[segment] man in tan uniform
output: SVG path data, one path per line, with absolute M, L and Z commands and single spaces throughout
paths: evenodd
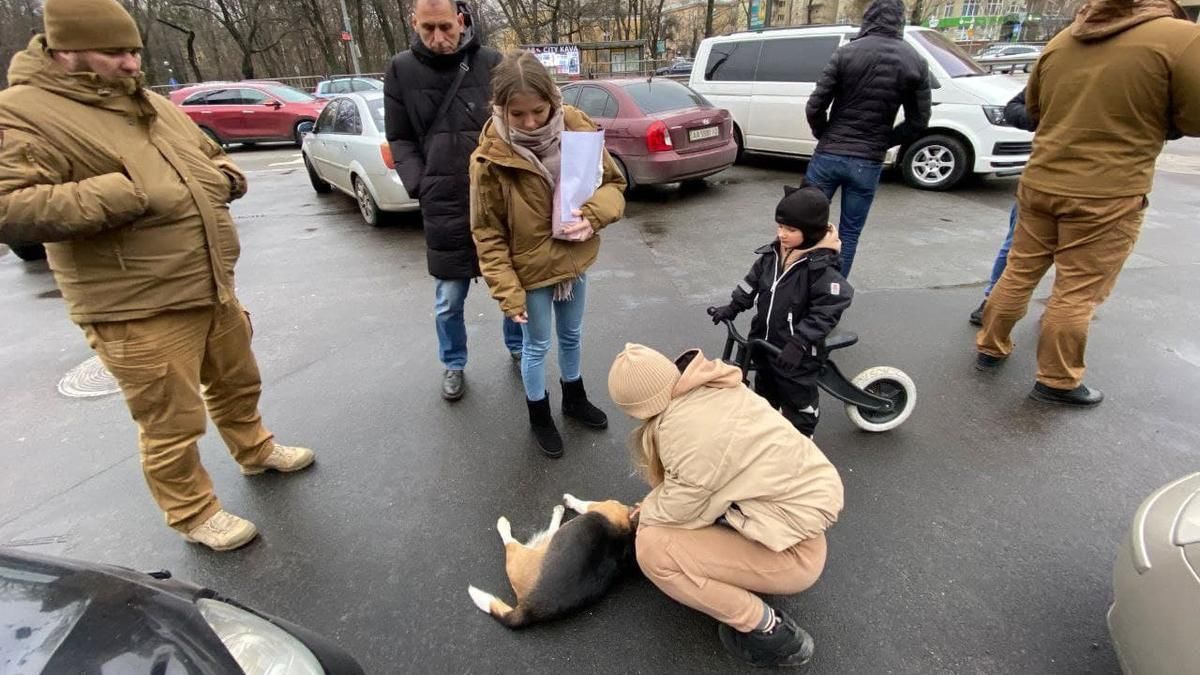
M 47 0 L 44 9 L 45 31 L 12 59 L 8 74 L 11 87 L 0 93 L 0 241 L 45 242 L 49 263 L 73 319 L 83 330 L 89 343 L 117 379 L 139 431 L 142 468 L 151 493 L 171 525 L 187 539 L 220 551 L 240 547 L 257 535 L 253 523 L 222 510 L 196 447 L 210 415 L 244 474 L 305 469 L 313 461 L 312 450 L 277 445 L 257 411 L 262 382 L 250 345 L 252 327 L 234 292 L 234 269 L 241 247 L 226 203 L 245 194 L 245 177 L 222 151 L 170 102 L 144 88 L 141 71 L 141 38 L 133 18 L 114 0 Z
M 1018 189 L 1019 215 L 1005 272 L 988 299 L 977 341 L 977 369 L 995 369 L 1013 351 L 1012 327 L 1025 313 L 1033 290 L 1052 264 L 1057 269 L 1053 290 L 1042 319 L 1037 351 L 1038 369 L 1032 399 L 1083 408 L 1100 404 L 1104 394 L 1083 384 L 1085 351 L 1089 324 L 1096 308 L 1113 289 L 1120 271 L 1138 238 L 1158 156 L 1168 137 L 1200 136 L 1200 26 L 1179 19 L 1185 16 L 1173 0 L 1094 0 L 1082 6 L 1072 26 L 1055 37 L 1044 51 L 1027 85 L 1026 106 L 1031 121 L 1037 128 L 1033 152 Z

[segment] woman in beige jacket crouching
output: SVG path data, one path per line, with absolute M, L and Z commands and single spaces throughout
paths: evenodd
M 699 350 L 690 350 L 673 362 L 651 348 L 630 343 L 616 359 L 609 373 L 610 394 L 616 404 L 643 424 L 633 435 L 635 462 L 653 489 L 641 504 L 636 556 L 644 574 L 671 598 L 718 619 L 721 642 L 735 656 L 757 666 L 798 666 L 808 661 L 813 651 L 813 639 L 782 612 L 766 604 L 754 593 L 797 594 L 813 585 L 823 569 L 826 557 L 825 530 L 835 521 L 844 501 L 840 476 L 821 451 L 763 399 L 743 385 L 739 368 L 705 358 Z

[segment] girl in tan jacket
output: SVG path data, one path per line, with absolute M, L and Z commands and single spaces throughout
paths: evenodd
M 573 215 L 578 219 L 553 236 L 552 216 L 561 164 L 560 144 L 563 131 L 596 131 L 596 126 L 583 112 L 562 104 L 559 91 L 541 63 L 528 52 L 511 53 L 492 71 L 493 116 L 485 125 L 470 164 L 471 202 L 471 225 L 483 277 L 505 315 L 522 325 L 523 341 L 521 368 L 531 426 L 537 443 L 547 456 L 560 457 L 564 445 L 552 418 L 546 385 L 545 358 L 550 348 L 552 323 L 557 330 L 564 414 L 598 430 L 607 427 L 607 416 L 588 401 L 581 377 L 582 322 L 587 290 L 586 272 L 599 253 L 599 230 L 622 217 L 625 183 L 613 160 L 604 152 L 603 180 L 590 199 Z
M 835 522 L 843 503 L 842 483 L 836 470 L 816 446 L 762 398 L 743 385 L 739 368 L 705 358 L 699 350 L 687 351 L 674 363 L 653 349 L 630 343 L 616 359 L 609 373 L 610 396 L 628 415 L 643 421 L 633 438 L 635 463 L 652 488 L 642 503 L 636 545 L 638 562 L 645 575 L 671 598 L 718 619 L 720 640 L 730 653 L 756 666 L 798 666 L 810 660 L 814 648 L 812 638 L 781 611 L 766 604 L 754 593 L 797 594 L 814 584 L 824 567 L 826 552 L 825 530 Z

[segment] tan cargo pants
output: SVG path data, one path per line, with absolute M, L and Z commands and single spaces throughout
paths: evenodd
M 804 541 L 782 552 L 776 552 L 726 526 L 715 525 L 693 530 L 655 526 L 642 526 L 638 531 L 636 539 L 637 560 L 644 574 L 669 597 L 740 631 L 747 632 L 755 628 L 763 616 L 763 601 L 754 594 L 792 595 L 807 590 L 816 582 L 824 568 L 827 552 L 825 536 Z
M 1051 195 L 1022 185 L 1018 191 L 1018 218 L 1005 271 L 988 298 L 977 340 L 977 351 L 994 356 L 1008 356 L 1014 347 L 1011 337 L 1013 326 L 1025 315 L 1033 291 L 1052 263 L 1057 271 L 1052 292 L 1041 321 L 1037 355 L 1038 364 L 1037 381 L 1054 388 L 1073 389 L 1081 384 L 1085 373 L 1084 357 L 1090 323 L 1096 308 L 1108 297 L 1139 235 L 1147 202 L 1144 196 L 1097 199 L 1089 199 Z
M 273 448 L 273 435 L 264 427 L 258 408 L 262 380 L 251 348 L 252 329 L 248 315 L 238 302 L 160 314 L 146 319 L 82 325 L 89 343 L 119 384 L 138 428 L 142 469 L 149 488 L 171 527 L 186 533 L 203 523 L 220 509 L 210 478 L 201 463 L 197 443 L 205 431 L 209 414 L 237 463 L 244 465 L 262 464 Z

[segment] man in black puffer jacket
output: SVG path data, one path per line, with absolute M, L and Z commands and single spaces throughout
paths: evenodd
M 806 112 L 810 128 L 819 142 L 806 172 L 805 183 L 819 187 L 831 200 L 838 187 L 842 189 L 839 235 L 842 242 L 841 274 L 849 276 L 861 231 L 864 227 L 879 180 L 886 151 L 891 147 L 912 142 L 929 123 L 931 100 L 928 66 L 925 61 L 903 38 L 905 7 L 902 0 L 874 0 L 866 9 L 860 35 L 834 53 L 807 104 Z M 903 104 L 906 121 L 893 129 L 897 113 Z
M 465 391 L 464 369 L 467 361 L 467 339 L 463 308 L 471 281 L 480 274 L 469 222 L 470 207 L 468 165 L 484 123 L 491 117 L 491 71 L 502 58 L 495 50 L 482 46 L 471 24 L 467 4 L 450 0 L 417 0 L 412 20 L 417 37 L 410 50 L 395 55 L 386 74 L 384 87 L 386 134 L 399 175 L 410 196 L 420 199 L 427 249 L 428 271 L 436 280 L 435 312 L 440 358 L 445 368 L 441 395 L 447 400 L 459 400 Z M 522 341 L 520 326 L 504 318 L 503 334 L 506 346 L 515 360 L 520 356 Z

